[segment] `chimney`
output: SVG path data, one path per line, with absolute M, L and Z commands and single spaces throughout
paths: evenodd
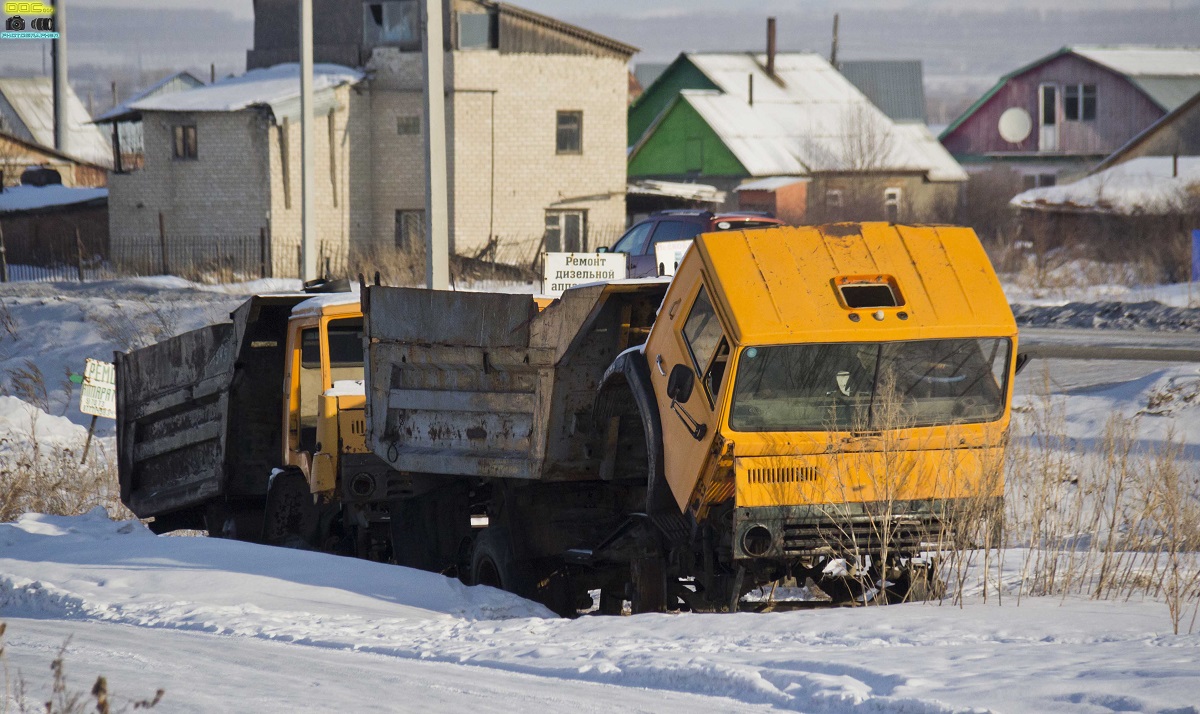
M 776 36 L 776 18 L 770 16 L 767 20 L 767 45 L 766 72 L 770 77 L 775 78 Z
M 754 100 L 754 77 L 753 73 L 748 74 L 748 102 L 750 106 L 753 106 Z

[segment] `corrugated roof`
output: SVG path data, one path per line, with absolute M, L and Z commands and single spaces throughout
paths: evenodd
M 168 94 L 203 86 L 205 82 L 186 71 L 181 71 L 165 77 L 151 86 L 139 92 L 134 96 L 102 113 L 94 119 L 94 123 L 103 123 L 137 114 L 129 106 L 144 99 L 164 94 Z
M 1200 91 L 1200 76 L 1188 77 L 1157 77 L 1139 76 L 1130 80 L 1148 94 L 1154 102 L 1169 112 L 1177 108 Z
M 208 85 L 185 91 L 158 95 L 131 103 L 130 109 L 139 111 L 212 112 L 238 111 L 253 106 L 269 106 L 277 117 L 294 114 L 299 117 L 298 104 L 300 90 L 298 63 L 286 63 L 267 68 L 252 70 L 238 77 L 229 77 Z M 313 84 L 316 104 L 330 99 L 332 88 L 349 83 L 357 83 L 365 76 L 360 71 L 334 64 L 315 64 Z
M 967 326 L 977 335 L 1011 335 L 1017 332 L 1010 308 L 981 244 L 969 228 L 864 223 L 763 230 L 730 231 L 697 236 L 695 248 L 708 268 L 708 274 L 717 284 L 731 287 L 712 291 L 715 300 L 736 294 L 742 309 L 733 310 L 727 302 L 720 304 L 738 343 L 754 345 L 796 343 L 801 335 L 818 334 L 831 341 L 875 341 L 890 333 L 933 339 L 960 334 Z M 831 284 L 836 277 L 858 275 L 890 275 L 898 282 L 908 319 L 850 321 Z M 752 311 L 746 305 L 760 306 Z
M 931 164 L 927 175 L 931 181 L 965 181 L 969 178 L 967 173 L 948 150 L 940 142 L 931 130 L 924 124 L 905 123 L 897 125 L 897 131 L 908 136 L 911 141 L 920 148 L 924 156 L 930 160 Z
M 839 71 L 890 118 L 899 122 L 926 122 L 926 113 L 922 65 L 920 60 L 849 60 L 840 62 L 838 66 Z
M 675 182 L 646 179 L 627 184 L 627 194 L 669 197 L 717 204 L 724 203 L 726 192 L 718 190 L 715 186 L 704 184 Z
M 784 53 L 776 56 L 774 78 L 765 73 L 765 55 L 739 54 L 691 54 L 687 58 L 720 89 L 680 91 L 680 98 L 695 109 L 752 176 L 797 175 L 826 171 L 877 170 L 927 173 L 930 180 L 965 180 L 966 175 L 952 177 L 945 169 L 947 160 L 954 162 L 940 146 L 933 146 L 911 131 L 902 130 L 819 54 Z M 753 103 L 749 95 L 749 78 L 753 76 Z
M 1188 156 L 1172 157 L 1138 157 L 1091 175 L 1073 183 L 1027 190 L 1010 200 L 1011 205 L 1027 209 L 1065 211 L 1089 211 L 1130 215 L 1135 213 L 1157 215 L 1172 213 L 1180 210 L 1191 191 L 1200 190 L 1200 157 Z
M 1127 76 L 1152 76 L 1163 77 L 1200 76 L 1200 47 L 1181 47 L 1171 48 L 1131 45 L 1108 46 L 1078 45 L 1070 48 L 1074 53 L 1096 62 Z
M 31 78 L 0 78 L 0 113 L 6 121 L 7 131 L 23 139 L 49 147 L 54 147 L 54 120 L 52 79 L 48 77 Z M 75 93 L 67 87 L 67 145 L 62 152 L 78 159 L 105 167 L 112 166 L 112 148 L 104 134 L 91 123 L 91 117 Z
M 748 190 L 754 190 L 773 191 L 791 185 L 802 182 L 808 182 L 810 179 L 804 177 L 786 176 L 781 177 L 770 177 L 746 182 L 733 189 L 737 192 Z

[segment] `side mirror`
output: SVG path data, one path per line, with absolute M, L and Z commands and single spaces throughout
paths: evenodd
M 595 249 L 597 253 L 606 253 L 610 252 L 610 251 L 609 247 L 605 246 L 599 246 Z
M 1018 353 L 1016 357 L 1015 368 L 1015 374 L 1019 375 L 1031 359 L 1031 354 L 1027 353 Z
M 672 370 L 668 379 L 667 388 L 667 394 L 674 402 L 685 403 L 689 400 L 694 387 L 694 374 L 691 369 L 682 364 L 676 364 Z

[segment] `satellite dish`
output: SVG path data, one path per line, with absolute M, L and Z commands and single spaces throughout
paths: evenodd
M 1028 111 L 1019 107 L 1010 107 L 1001 114 L 998 123 L 999 134 L 1005 141 L 1015 144 L 1022 142 L 1030 135 L 1032 128 L 1032 119 Z

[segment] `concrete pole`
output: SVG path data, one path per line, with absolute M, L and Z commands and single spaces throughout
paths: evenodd
M 312 0 L 300 0 L 300 40 L 301 128 L 301 227 L 302 281 L 317 279 L 317 251 L 313 210 L 314 179 L 313 136 L 313 69 Z
M 67 99 L 69 90 L 66 40 L 67 36 L 65 13 L 65 0 L 51 0 L 54 11 L 54 26 L 59 35 L 53 42 L 52 52 L 54 148 L 63 153 L 70 153 L 69 132 L 67 126 Z
M 427 288 L 443 290 L 449 289 L 449 276 L 447 147 L 445 117 L 444 60 L 443 31 L 443 0 L 422 0 L 424 24 L 423 59 L 426 89 L 424 96 L 426 138 L 425 147 L 426 179 L 426 270 Z

